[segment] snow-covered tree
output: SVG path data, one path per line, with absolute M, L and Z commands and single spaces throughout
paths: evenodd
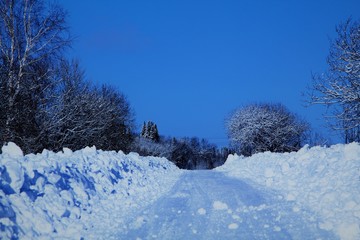
M 44 93 L 52 84 L 51 77 L 53 68 L 65 47 L 69 45 L 70 40 L 65 19 L 66 13 L 59 6 L 54 4 L 50 5 L 45 0 L 0 0 L 0 105 L 0 143 L 11 141 L 18 143 L 27 152 L 38 144 L 41 121 L 42 117 L 38 111 L 39 106 L 46 102 Z
M 141 137 L 145 137 L 147 132 L 147 125 L 144 121 L 143 125 L 140 135 Z
M 338 35 L 335 41 L 332 43 L 327 61 L 329 68 L 327 73 L 314 75 L 313 82 L 310 93 L 310 103 L 324 105 L 328 107 L 332 110 L 330 114 L 326 116 L 332 129 L 338 130 L 343 132 L 344 140 L 346 143 L 354 141 L 360 141 L 360 22 L 349 19 L 343 24 L 341 24 L 335 29 Z
M 61 7 L 43 0 L 0 0 L 0 145 L 6 142 L 12 141 L 18 144 L 27 153 L 40 151 L 44 148 L 52 150 L 58 150 L 65 146 L 74 150 L 87 146 L 94 145 L 105 150 L 122 150 L 127 151 L 132 139 L 133 118 L 129 104 L 124 96 L 119 92 L 108 86 L 96 87 L 84 79 L 84 74 L 77 62 L 70 62 L 64 59 L 63 50 L 70 45 L 70 37 L 66 23 L 66 13 Z
M 150 139 L 156 142 L 158 142 L 160 138 L 157 127 L 157 125 L 153 123 L 150 128 L 149 133 L 149 135 Z
M 67 147 L 74 150 L 94 145 L 98 148 L 105 150 L 121 150 L 126 151 L 131 142 L 132 126 L 132 116 L 129 104 L 123 95 L 109 86 L 104 86 L 100 88 L 92 86 L 89 82 L 84 79 L 84 74 L 76 61 L 71 62 L 63 61 L 58 73 L 58 84 L 51 107 L 51 111 L 49 111 L 47 126 L 46 127 L 48 139 L 48 144 L 47 148 L 58 150 L 63 147 Z
M 148 121 L 147 124 L 144 122 L 140 136 L 144 138 L 149 139 L 153 141 L 157 142 L 161 139 L 160 138 L 158 131 L 157 126 L 154 122 L 150 121 Z
M 309 128 L 308 124 L 294 114 L 290 112 L 282 104 L 251 104 L 234 111 L 227 120 L 227 129 L 230 140 L 239 153 L 248 156 L 258 152 L 270 151 L 275 152 L 286 152 L 298 150 L 301 146 L 306 132 Z

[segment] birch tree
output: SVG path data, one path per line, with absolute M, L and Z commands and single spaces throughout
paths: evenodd
M 42 117 L 36 116 L 38 106 L 44 102 L 44 93 L 51 85 L 51 75 L 53 71 L 53 67 L 62 52 L 70 43 L 70 37 L 65 19 L 66 14 L 62 8 L 54 4 L 52 5 L 43 0 L 0 0 L 0 79 L 1 83 L 0 98 L 1 102 L 0 137 L 0 143 L 3 142 L 13 141 L 23 146 L 33 144 L 28 141 L 37 142 L 39 127 L 36 121 Z

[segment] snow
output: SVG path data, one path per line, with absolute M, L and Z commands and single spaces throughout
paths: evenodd
M 40 154 L 32 154 L 24 156 L 20 148 L 13 143 L 2 147 L 0 159 L 0 239 L 66 239 L 104 239 L 110 234 L 116 233 L 121 226 L 138 211 L 153 202 L 171 188 L 182 172 L 175 165 L 163 158 L 141 157 L 137 154 L 133 153 L 126 155 L 121 152 L 106 152 L 90 147 L 74 152 L 66 148 L 61 152 L 56 153 L 45 150 Z M 141 226 L 143 219 L 137 218 L 137 227 Z
M 143 210 L 125 225 L 124 231 L 119 234 L 124 239 L 151 239 L 154 234 L 157 239 L 283 239 L 336 239 L 331 232 L 318 228 L 316 215 L 311 215 L 313 220 L 309 221 L 308 211 L 293 213 L 294 204 L 278 198 L 278 194 L 253 186 L 242 180 L 229 177 L 218 171 L 185 171 L 170 191 L 167 192 L 154 203 Z M 137 224 L 139 217 L 144 220 L 141 225 Z
M 217 210 L 227 210 L 228 208 L 227 204 L 220 201 L 214 201 L 213 206 L 214 209 Z
M 2 154 L 9 157 L 10 158 L 15 158 L 22 157 L 24 156 L 23 152 L 15 143 L 11 142 L 3 146 L 1 150 L 2 150 Z
M 238 224 L 234 223 L 232 223 L 228 225 L 228 228 L 231 229 L 237 229 L 238 228 Z
M 224 165 L 216 169 L 216 171 L 223 172 L 228 176 L 240 179 L 245 179 L 251 182 L 275 191 L 279 193 L 279 197 L 283 197 L 286 201 L 296 204 L 293 208 L 293 212 L 300 213 L 307 209 L 311 211 L 320 218 L 318 226 L 321 229 L 334 232 L 340 239 L 360 239 L 360 146 L 357 142 L 345 145 L 335 145 L 328 148 L 322 147 L 318 147 L 308 148 L 307 146 L 296 152 L 280 154 L 266 152 L 257 154 L 247 158 L 235 155 L 230 155 Z
M 206 210 L 203 208 L 199 208 L 198 211 L 197 211 L 199 215 L 205 215 L 206 214 Z
M 247 157 L 230 155 L 224 165 L 213 170 L 205 171 L 188 171 L 180 170 L 165 158 L 141 157 L 137 153 L 107 152 L 90 147 L 75 152 L 66 148 L 57 153 L 45 150 L 40 154 L 23 155 L 21 149 L 12 143 L 2 147 L 0 159 L 0 239 L 192 239 L 334 239 L 351 240 L 360 239 L 360 145 L 356 143 L 328 147 L 305 147 L 297 152 L 280 154 L 267 152 Z

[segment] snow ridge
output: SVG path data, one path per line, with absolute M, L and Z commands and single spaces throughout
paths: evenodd
M 126 219 L 140 209 L 150 204 L 171 188 L 181 173 L 176 166 L 164 158 L 142 157 L 134 153 L 126 155 L 121 152 L 106 152 L 90 147 L 74 152 L 66 148 L 61 152 L 56 153 L 45 150 L 40 154 L 32 154 L 24 156 L 20 148 L 10 142 L 8 145 L 3 147 L 0 157 L 0 239 L 50 239 L 54 238 L 93 239 L 108 238 L 109 233 L 114 234 Z M 116 212 L 116 218 L 109 216 L 111 212 Z
M 229 176 L 242 179 L 246 179 L 274 190 L 280 192 L 283 198 L 296 204 L 293 210 L 297 212 L 302 211 L 302 209 L 310 209 L 317 214 L 323 220 L 319 223 L 319 228 L 329 231 L 335 232 L 340 238 L 345 240 L 360 239 L 360 145 L 356 143 L 344 145 L 334 145 L 329 148 L 321 147 L 317 147 L 309 148 L 306 146 L 297 152 L 280 154 L 267 152 L 257 154 L 247 158 L 235 155 L 230 155 L 224 165 L 215 170 L 224 172 Z

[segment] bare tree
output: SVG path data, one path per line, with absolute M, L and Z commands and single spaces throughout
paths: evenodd
M 313 76 L 313 84 L 310 93 L 310 103 L 324 105 L 331 109 L 331 115 L 325 116 L 329 121 L 331 129 L 339 130 L 343 132 L 344 139 L 346 143 L 354 141 L 360 141 L 360 23 L 349 19 L 344 23 L 339 25 L 336 29 L 337 35 L 337 39 L 332 43 L 327 61 L 329 68 L 328 72 L 323 74 L 318 74 Z
M 299 119 L 296 115 L 291 113 L 281 104 L 251 104 L 234 111 L 227 120 L 227 128 L 229 137 L 231 142 L 241 155 L 242 154 L 248 156 L 258 152 L 270 151 L 275 152 L 286 152 L 298 150 L 301 147 L 304 136 L 309 127 L 305 121 Z
M 70 38 L 65 19 L 66 13 L 57 5 L 46 5 L 44 0 L 0 0 L 0 77 L 1 85 L 0 98 L 1 102 L 0 135 L 0 142 L 14 141 L 26 148 L 24 145 L 32 145 L 29 141 L 36 142 L 38 127 L 36 121 L 42 117 L 37 116 L 37 106 L 43 102 L 44 91 L 51 85 L 50 77 L 53 71 L 53 66 L 64 48 L 70 44 Z
M 122 94 L 111 87 L 107 86 L 97 87 L 92 86 L 89 81 L 86 81 L 84 74 L 77 61 L 68 62 L 64 60 L 57 71 L 56 79 L 57 85 L 49 93 L 53 95 L 44 110 L 46 116 L 43 129 L 45 138 L 44 144 L 46 148 L 54 150 L 59 150 L 63 147 L 67 147 L 74 150 L 93 145 L 104 150 L 120 150 L 127 151 L 131 143 L 133 123 L 133 117 L 130 106 L 126 99 Z
M 61 7 L 55 4 L 49 4 L 44 0 L 0 0 L 0 127 L 0 144 L 9 141 L 13 141 L 20 145 L 25 152 L 37 152 L 45 148 L 56 150 L 66 147 L 77 149 L 87 146 L 95 145 L 105 150 L 128 150 L 132 139 L 133 117 L 129 104 L 123 94 L 108 86 L 95 87 L 84 79 L 84 73 L 76 61 L 70 62 L 63 59 L 63 50 L 70 45 L 71 38 L 65 20 L 66 14 Z
M 127 99 L 124 95 L 113 87 L 104 85 L 99 92 L 100 95 L 104 102 L 104 106 L 107 110 L 106 116 L 107 114 L 106 122 L 102 123 L 105 125 L 101 140 L 101 144 L 98 144 L 105 150 L 121 150 L 126 152 L 130 151 L 131 145 L 134 139 L 134 115 Z

